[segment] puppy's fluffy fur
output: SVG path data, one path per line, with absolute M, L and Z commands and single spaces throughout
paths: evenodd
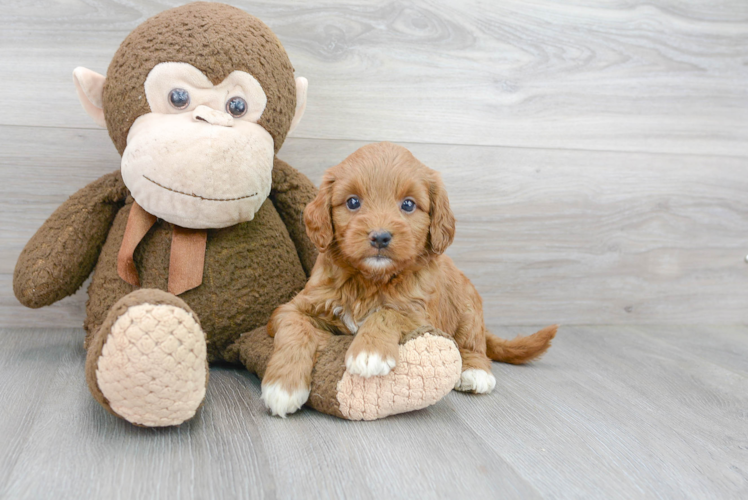
M 318 196 L 306 208 L 304 215 L 308 235 L 321 252 L 305 289 L 290 302 L 275 311 L 269 324 L 275 347 L 263 381 L 263 398 L 274 414 L 284 415 L 297 409 L 303 403 L 285 404 L 308 396 L 311 374 L 317 349 L 333 334 L 355 334 L 346 358 L 347 371 L 366 377 L 387 374 L 396 364 L 400 336 L 424 325 L 431 325 L 453 336 L 461 352 L 463 374 L 455 389 L 474 392 L 490 392 L 496 383 L 490 369 L 491 359 L 519 365 L 537 358 L 545 352 L 556 332 L 556 326 L 548 327 L 530 336 L 507 341 L 490 334 L 484 324 L 481 298 L 472 284 L 443 253 L 454 239 L 455 221 L 440 175 L 417 160 L 407 149 L 388 143 L 366 145 L 325 173 Z M 390 233 L 390 240 L 386 246 L 376 245 L 376 233 Z M 347 201 L 354 196 L 361 205 L 354 209 Z M 405 199 L 415 202 L 415 210 L 409 203 L 402 205 Z

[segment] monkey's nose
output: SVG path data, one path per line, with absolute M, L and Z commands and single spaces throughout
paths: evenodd
M 229 127 L 233 126 L 233 117 L 227 113 L 219 111 L 204 105 L 200 105 L 195 108 L 192 114 L 193 119 L 197 121 L 203 121 L 213 125 Z
M 369 235 L 370 244 L 375 247 L 380 249 L 388 246 L 392 238 L 392 234 L 387 231 L 372 231 Z

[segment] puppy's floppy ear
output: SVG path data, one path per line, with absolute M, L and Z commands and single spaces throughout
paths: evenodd
M 315 199 L 307 205 L 304 211 L 304 218 L 307 234 L 320 252 L 326 251 L 333 239 L 333 229 L 331 215 L 331 205 L 332 187 L 335 179 L 329 173 L 324 176 L 318 193 Z
M 449 246 L 453 242 L 455 231 L 455 218 L 449 204 L 447 193 L 440 175 L 438 172 L 432 171 L 430 178 L 430 201 L 431 205 L 430 212 L 430 222 L 429 237 L 431 250 L 437 254 L 442 254 Z

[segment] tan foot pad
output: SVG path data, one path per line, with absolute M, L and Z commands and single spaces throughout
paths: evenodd
M 192 315 L 183 309 L 169 305 L 140 304 L 129 308 L 115 322 L 99 357 L 96 372 L 97 384 L 113 411 L 132 423 L 145 426 L 171 426 L 180 424 L 194 416 L 205 396 L 207 381 L 206 344 L 204 334 Z
M 436 403 L 452 390 L 460 377 L 462 364 L 459 351 L 452 340 L 441 336 L 426 334 L 399 346 L 399 364 L 388 375 L 365 378 L 345 372 L 337 387 L 337 396 L 343 416 L 351 420 L 373 420 L 400 413 L 421 409 Z

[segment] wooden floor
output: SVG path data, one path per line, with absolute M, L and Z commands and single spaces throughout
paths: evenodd
M 296 70 L 311 81 L 306 116 L 278 155 L 319 183 L 323 171 L 366 143 L 385 139 L 406 146 L 426 164 L 442 172 L 458 222 L 456 243 L 447 251 L 482 293 L 489 327 L 506 338 L 557 321 L 563 325 L 549 355 L 527 368 L 493 364 L 499 386 L 486 397 L 453 393 L 430 409 L 368 423 L 346 422 L 306 410 L 285 420 L 270 417 L 260 404 L 258 380 L 240 369 L 213 367 L 206 404 L 196 419 L 176 429 L 138 429 L 105 413 L 86 391 L 81 328 L 86 288 L 52 307 L 31 311 L 18 304 L 11 289 L 14 261 L 35 230 L 72 193 L 120 164 L 106 131 L 95 128 L 77 101 L 71 74 L 79 64 L 103 73 L 122 39 L 143 20 L 182 1 L 118 0 L 4 0 L 0 5 L 0 340 L 0 499 L 293 498 L 748 498 L 748 160 L 748 3 L 744 0 L 531 0 L 239 0 L 230 2 L 263 19 L 279 35 Z
M 454 392 L 429 409 L 372 422 L 346 422 L 306 409 L 284 420 L 268 416 L 261 403 L 259 380 L 241 369 L 212 368 L 206 404 L 195 419 L 178 428 L 159 430 L 136 428 L 107 414 L 90 396 L 83 377 L 82 330 L 3 329 L 4 348 L 0 352 L 0 497 L 40 499 L 79 498 L 143 499 L 196 498 L 597 498 L 620 499 L 645 498 L 748 498 L 748 384 L 748 327 L 630 327 L 582 326 L 563 328 L 551 352 L 539 363 L 523 367 L 493 364 L 498 386 L 491 395 L 479 396 Z M 532 328 L 493 328 L 499 334 L 509 337 Z

